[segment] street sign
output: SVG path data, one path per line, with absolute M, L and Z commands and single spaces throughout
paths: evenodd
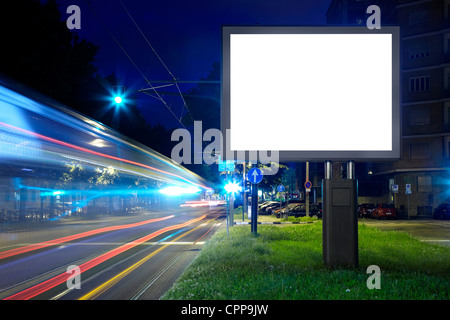
M 277 190 L 279 192 L 284 192 L 285 191 L 285 187 L 282 185 L 278 185 Z
M 412 194 L 411 184 L 406 184 L 406 187 L 405 194 Z
M 392 193 L 398 193 L 399 189 L 398 190 L 398 185 L 394 184 L 392 186 L 391 184 L 391 189 Z
M 225 161 L 219 161 L 218 166 L 219 171 L 230 171 L 234 172 L 235 168 L 235 164 L 233 160 L 227 160 Z
M 257 184 L 262 181 L 263 175 L 261 170 L 257 168 L 253 168 L 249 170 L 248 175 L 248 180 L 253 184 Z
M 309 181 L 306 181 L 304 185 L 305 187 L 305 189 L 311 189 L 312 185 L 313 184 Z

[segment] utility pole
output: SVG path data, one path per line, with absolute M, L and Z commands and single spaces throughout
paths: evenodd
M 308 193 L 305 189 L 306 194 L 305 198 L 306 212 L 306 216 L 309 217 L 309 191 Z M 309 162 L 306 162 L 306 181 L 309 181 Z
M 246 171 L 246 164 L 244 160 L 243 165 L 243 201 L 243 214 L 242 219 L 243 217 L 243 223 L 245 219 L 245 215 L 247 212 L 247 200 L 246 183 L 245 173 Z

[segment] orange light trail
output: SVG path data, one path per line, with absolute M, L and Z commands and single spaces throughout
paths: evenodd
M 197 183 L 191 181 L 183 177 L 176 174 L 172 173 L 159 169 L 137 162 L 130 160 L 121 158 L 91 150 L 81 147 L 65 142 L 42 135 L 37 133 L 4 123 L 0 121 L 0 125 L 13 129 L 44 140 L 77 150 L 95 155 L 115 160 L 124 162 L 162 173 L 176 177 L 185 181 L 192 184 L 199 186 L 203 188 L 209 189 L 209 188 Z
M 24 253 L 55 245 L 58 245 L 62 243 L 71 241 L 90 236 L 101 233 L 106 232 L 125 229 L 143 225 L 154 222 L 161 221 L 171 218 L 175 217 L 174 215 L 170 215 L 165 217 L 152 219 L 136 223 L 130 224 L 107 227 L 97 229 L 80 233 L 73 235 L 60 238 L 26 246 L 17 248 L 2 252 L 0 252 L 0 260 L 5 258 Z
M 164 228 L 131 242 L 125 244 L 115 249 L 109 251 L 91 260 L 90 260 L 79 266 L 80 270 L 80 273 L 84 272 L 130 249 L 151 239 L 168 231 L 185 227 L 203 219 L 208 215 L 204 215 L 198 218 L 190 220 L 184 223 L 171 226 Z M 71 275 L 63 273 L 34 286 L 17 293 L 4 299 L 5 300 L 28 300 L 65 282 Z

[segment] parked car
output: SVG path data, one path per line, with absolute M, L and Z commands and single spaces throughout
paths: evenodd
M 271 203 L 261 207 L 260 212 L 260 213 L 265 214 L 263 213 L 270 214 L 273 207 L 280 207 L 280 202 L 273 202 Z
M 358 205 L 358 211 L 357 209 L 358 215 L 358 217 L 364 218 L 365 217 L 371 217 L 372 213 L 373 210 L 375 206 L 374 204 L 365 203 L 363 204 Z
M 442 219 L 440 220 L 446 219 L 444 220 L 450 219 L 450 204 L 448 203 L 442 203 L 436 208 L 435 209 L 433 213 L 433 218 L 436 219 Z
M 262 210 L 260 209 L 265 206 L 271 204 L 269 203 L 273 203 L 276 201 L 265 201 L 263 202 L 258 204 L 258 210 Z
M 273 214 L 278 218 L 279 218 L 284 215 L 288 213 L 290 209 L 298 205 L 298 203 L 291 203 L 293 204 L 288 204 L 288 205 L 281 208 L 282 209 L 278 208 L 279 209 L 272 210 L 272 214 Z
M 265 211 L 267 214 L 271 214 L 276 210 L 277 210 L 281 208 L 284 208 L 282 207 L 286 205 L 283 203 L 281 203 L 281 206 L 279 202 L 276 203 L 271 205 L 267 206 Z
M 397 211 L 393 204 L 386 203 L 382 204 L 376 204 L 372 211 L 371 216 L 373 218 L 381 219 L 382 218 L 391 218 L 395 219 L 397 216 Z
M 306 205 L 303 203 L 299 203 L 301 204 L 296 204 L 296 205 L 289 209 L 288 215 L 291 216 L 298 217 L 302 217 L 306 216 Z
M 315 203 L 311 204 L 310 205 L 310 216 L 317 216 L 317 218 L 321 219 L 322 217 L 322 203 L 314 204 Z

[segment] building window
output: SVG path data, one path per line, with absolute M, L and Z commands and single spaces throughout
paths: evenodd
M 429 57 L 430 53 L 429 52 L 429 43 L 425 44 L 414 44 L 409 47 L 409 58 L 412 59 L 418 59 L 422 58 Z
M 417 179 L 418 192 L 432 192 L 432 177 L 430 176 L 418 176 Z
M 429 109 L 414 109 L 409 111 L 409 126 L 423 126 L 430 125 L 430 113 Z
M 444 123 L 450 123 L 450 102 L 445 102 L 444 105 Z
M 412 93 L 418 92 L 429 91 L 430 85 L 430 77 L 428 76 L 422 76 L 418 77 L 413 77 L 409 78 L 409 91 Z
M 446 136 L 445 138 L 444 136 L 444 155 L 446 158 L 450 158 L 450 137 Z
M 420 159 L 429 159 L 431 156 L 429 143 L 412 143 L 414 144 L 410 144 L 410 158 L 411 160 Z
M 427 22 L 429 19 L 429 11 L 427 10 L 417 10 L 419 11 L 414 11 L 409 13 L 409 24 L 412 25 Z
M 446 70 L 446 74 L 447 76 L 446 83 L 444 83 L 446 91 L 447 90 L 449 90 L 450 88 L 450 72 L 447 68 Z

